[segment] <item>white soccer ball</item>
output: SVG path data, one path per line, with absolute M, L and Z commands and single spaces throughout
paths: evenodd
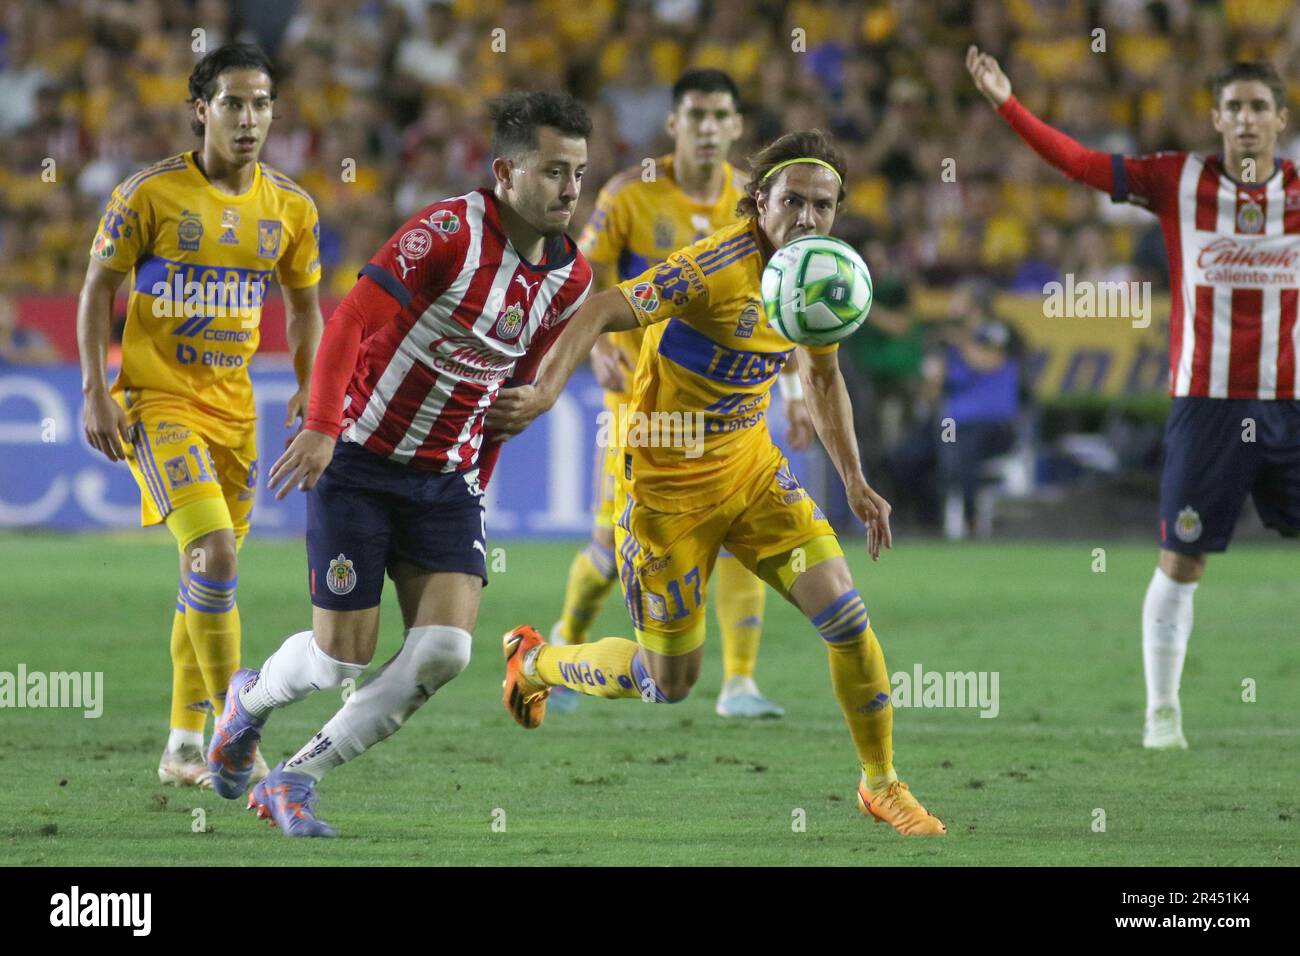
M 777 250 L 765 268 L 761 283 L 761 292 L 770 326 L 791 341 L 803 345 L 827 345 L 843 339 L 859 328 L 868 315 L 873 299 L 872 279 L 865 263 L 849 243 L 827 236 L 805 236 L 789 243 Z

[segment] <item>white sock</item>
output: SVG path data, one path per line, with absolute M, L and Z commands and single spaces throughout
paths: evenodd
M 365 665 L 337 660 L 324 653 L 315 641 L 311 630 L 291 635 L 264 663 L 256 682 L 241 692 L 241 703 L 255 718 L 264 719 L 274 709 L 304 698 L 317 690 L 342 686 L 345 679 L 358 677 L 365 671 Z
M 1157 567 L 1147 590 L 1143 606 L 1143 654 L 1147 693 L 1147 716 L 1162 707 L 1171 706 L 1178 707 L 1180 680 L 1193 621 L 1193 595 L 1198 583 L 1178 583 Z
M 352 759 L 395 732 L 429 697 L 463 670 L 470 658 L 471 635 L 462 629 L 444 626 L 423 626 L 407 630 L 402 649 L 350 697 L 344 705 L 306 745 L 286 763 L 285 769 L 306 774 L 319 781 L 325 772 Z
M 203 751 L 203 732 L 172 728 L 171 727 L 166 748 L 168 752 L 174 753 L 184 746 L 194 746 Z

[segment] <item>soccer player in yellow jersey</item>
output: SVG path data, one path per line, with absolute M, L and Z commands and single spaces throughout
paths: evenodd
M 211 786 L 203 744 L 206 712 L 220 713 L 228 680 L 239 665 L 240 625 L 236 602 L 236 553 L 247 534 L 258 475 L 255 408 L 248 367 L 258 344 L 262 300 L 273 272 L 285 293 L 287 334 L 299 388 L 288 404 L 287 427 L 306 410 L 311 365 L 322 327 L 317 291 L 319 225 L 314 201 L 287 177 L 257 162 L 270 127 L 276 90 L 272 64 L 257 47 L 230 43 L 203 56 L 189 77 L 194 132 L 203 138 L 202 149 L 177 155 L 138 172 L 115 189 L 95 235 L 78 311 L 77 328 L 83 379 L 85 434 L 92 446 L 114 461 L 126 460 L 141 490 L 143 526 L 165 522 L 180 548 L 180 579 L 171 636 L 173 679 L 170 733 L 158 770 L 163 784 Z M 133 272 L 119 374 L 110 390 L 105 369 L 114 294 L 128 273 Z
M 624 446 L 615 507 L 619 572 L 637 640 L 608 638 L 586 645 L 553 647 L 527 624 L 505 635 L 506 676 L 502 700 L 513 719 L 529 729 L 543 722 L 549 689 L 561 685 L 592 696 L 674 702 L 685 698 L 701 672 L 704 594 L 717 556 L 722 546 L 808 616 L 827 644 L 832 686 L 849 728 L 861 768 L 857 802 L 863 814 L 888 822 L 904 835 L 943 835 L 947 829 L 902 784 L 893 768 L 891 690 L 884 656 L 835 534 L 767 434 L 765 414 L 775 376 L 796 350 L 765 322 L 760 286 L 763 267 L 776 249 L 799 236 L 828 233 L 844 195 L 844 159 L 824 133 L 808 131 L 784 135 L 754 155 L 739 222 L 674 253 L 664 262 L 590 299 L 575 315 L 531 385 L 501 393 L 488 426 L 508 436 L 550 407 L 598 334 L 612 330 L 648 327 L 634 380 L 634 421 Z M 851 509 L 865 525 L 871 558 L 891 546 L 890 507 L 869 485 L 862 474 L 849 400 L 834 347 L 799 347 L 798 364 L 815 428 L 844 484 Z M 687 441 L 645 441 L 645 422 L 675 416 L 682 425 L 703 421 L 703 447 Z
M 640 274 L 685 244 L 699 241 L 723 226 L 736 222 L 736 205 L 743 196 L 744 176 L 725 160 L 742 131 L 738 88 L 725 71 L 697 68 L 684 73 L 673 86 L 673 108 L 665 128 L 674 141 L 674 153 L 632 167 L 614 176 L 602 189 L 592 217 L 579 238 L 582 250 L 593 268 L 597 288 L 606 288 Z M 723 717 L 780 717 L 785 710 L 763 696 L 753 681 L 765 602 L 764 583 L 724 550 L 719 557 L 714 599 L 722 636 L 724 675 L 716 710 Z M 551 628 L 550 639 L 556 645 L 585 643 L 592 623 L 615 579 L 613 502 L 621 453 L 616 442 L 606 442 L 595 451 L 595 511 L 591 541 L 571 562 L 561 619 Z M 593 347 L 592 364 L 598 382 L 605 390 L 605 417 L 611 421 L 632 404 L 631 378 L 645 333 L 641 328 L 601 336 Z M 791 444 L 799 449 L 811 442 L 812 426 L 792 369 L 783 381 Z M 580 695 L 558 686 L 550 697 L 550 710 L 566 712 L 576 707 Z

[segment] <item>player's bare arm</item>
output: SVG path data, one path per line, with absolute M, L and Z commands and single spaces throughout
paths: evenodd
M 634 367 L 627 353 L 613 344 L 607 336 L 599 336 L 593 345 L 591 356 L 592 369 L 598 384 L 606 390 L 621 392 L 626 390 L 630 374 L 634 371 Z
M 90 445 L 114 462 L 126 459 L 123 443 L 129 441 L 129 430 L 125 412 L 109 395 L 106 371 L 106 359 L 112 320 L 112 306 L 115 295 L 126 274 L 108 268 L 98 261 L 91 260 L 79 299 L 77 317 L 77 338 L 82 373 L 83 409 L 83 426 Z
M 994 108 L 1000 107 L 1012 95 L 1011 84 L 995 58 L 989 54 L 981 52 L 978 47 L 972 44 L 967 50 L 966 65 L 978 90 Z
M 598 337 L 605 332 L 625 331 L 638 327 L 635 315 L 622 294 L 616 287 L 592 296 L 572 317 L 541 365 L 535 384 L 501 390 L 485 418 L 485 426 L 500 439 L 520 433 L 535 419 L 553 406 L 578 365 L 591 354 Z
M 323 320 L 320 309 L 318 283 L 306 287 L 295 289 L 284 289 L 286 312 L 286 339 L 293 357 L 294 370 L 299 389 L 289 400 L 284 427 L 291 427 L 297 418 L 305 421 L 310 393 L 311 371 L 323 328 Z
M 868 535 L 868 549 L 874 561 L 878 560 L 882 546 L 887 549 L 892 548 L 892 535 L 889 524 L 891 506 L 871 488 L 863 476 L 854 427 L 851 402 L 838 363 L 836 352 L 817 354 L 801 349 L 799 365 L 809 411 L 817 433 L 843 482 L 850 507 L 866 528 Z

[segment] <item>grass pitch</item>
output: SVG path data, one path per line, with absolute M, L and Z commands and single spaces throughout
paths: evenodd
M 791 608 L 771 595 L 757 676 L 764 691 L 787 707 L 785 720 L 729 723 L 712 714 L 721 669 L 714 620 L 705 672 L 691 699 L 673 706 L 586 699 L 576 715 L 553 715 L 533 733 L 516 727 L 500 707 L 500 633 L 527 620 L 547 630 L 558 612 L 572 543 L 503 543 L 506 567 L 486 590 L 470 666 L 390 740 L 332 774 L 322 785 L 320 813 L 343 833 L 336 841 L 292 841 L 214 793 L 159 786 L 154 770 L 166 736 L 170 675 L 167 646 L 175 584 L 175 552 L 167 535 L 74 537 L 0 534 L 7 579 L 0 605 L 0 671 L 103 671 L 104 711 L 97 720 L 73 710 L 0 709 L 0 865 L 464 864 L 797 865 L 1293 865 L 1300 842 L 1300 633 L 1294 548 L 1242 548 L 1212 561 L 1196 599 L 1196 624 L 1183 684 L 1187 753 L 1148 753 L 1139 746 L 1143 697 L 1139 611 L 1156 552 L 1152 545 L 1108 545 L 1105 573 L 1094 572 L 1096 542 L 951 546 L 905 540 L 873 566 L 858 541 L 850 543 L 856 580 L 885 648 L 890 671 L 997 671 L 1000 712 L 989 720 L 973 709 L 897 709 L 897 765 L 918 796 L 949 825 L 946 840 L 907 840 L 859 816 L 853 798 L 858 773 L 846 728 L 831 694 L 824 651 L 814 630 Z M 245 661 L 256 665 L 290 633 L 310 626 L 302 542 L 253 539 L 241 555 L 240 595 Z M 271 763 L 294 752 L 340 704 L 338 692 L 325 692 L 273 716 L 264 741 Z M 390 588 L 386 595 L 378 662 L 395 651 L 401 624 Z M 626 634 L 624 611 L 615 591 L 594 633 Z M 1246 680 L 1254 681 L 1254 702 L 1242 701 Z

